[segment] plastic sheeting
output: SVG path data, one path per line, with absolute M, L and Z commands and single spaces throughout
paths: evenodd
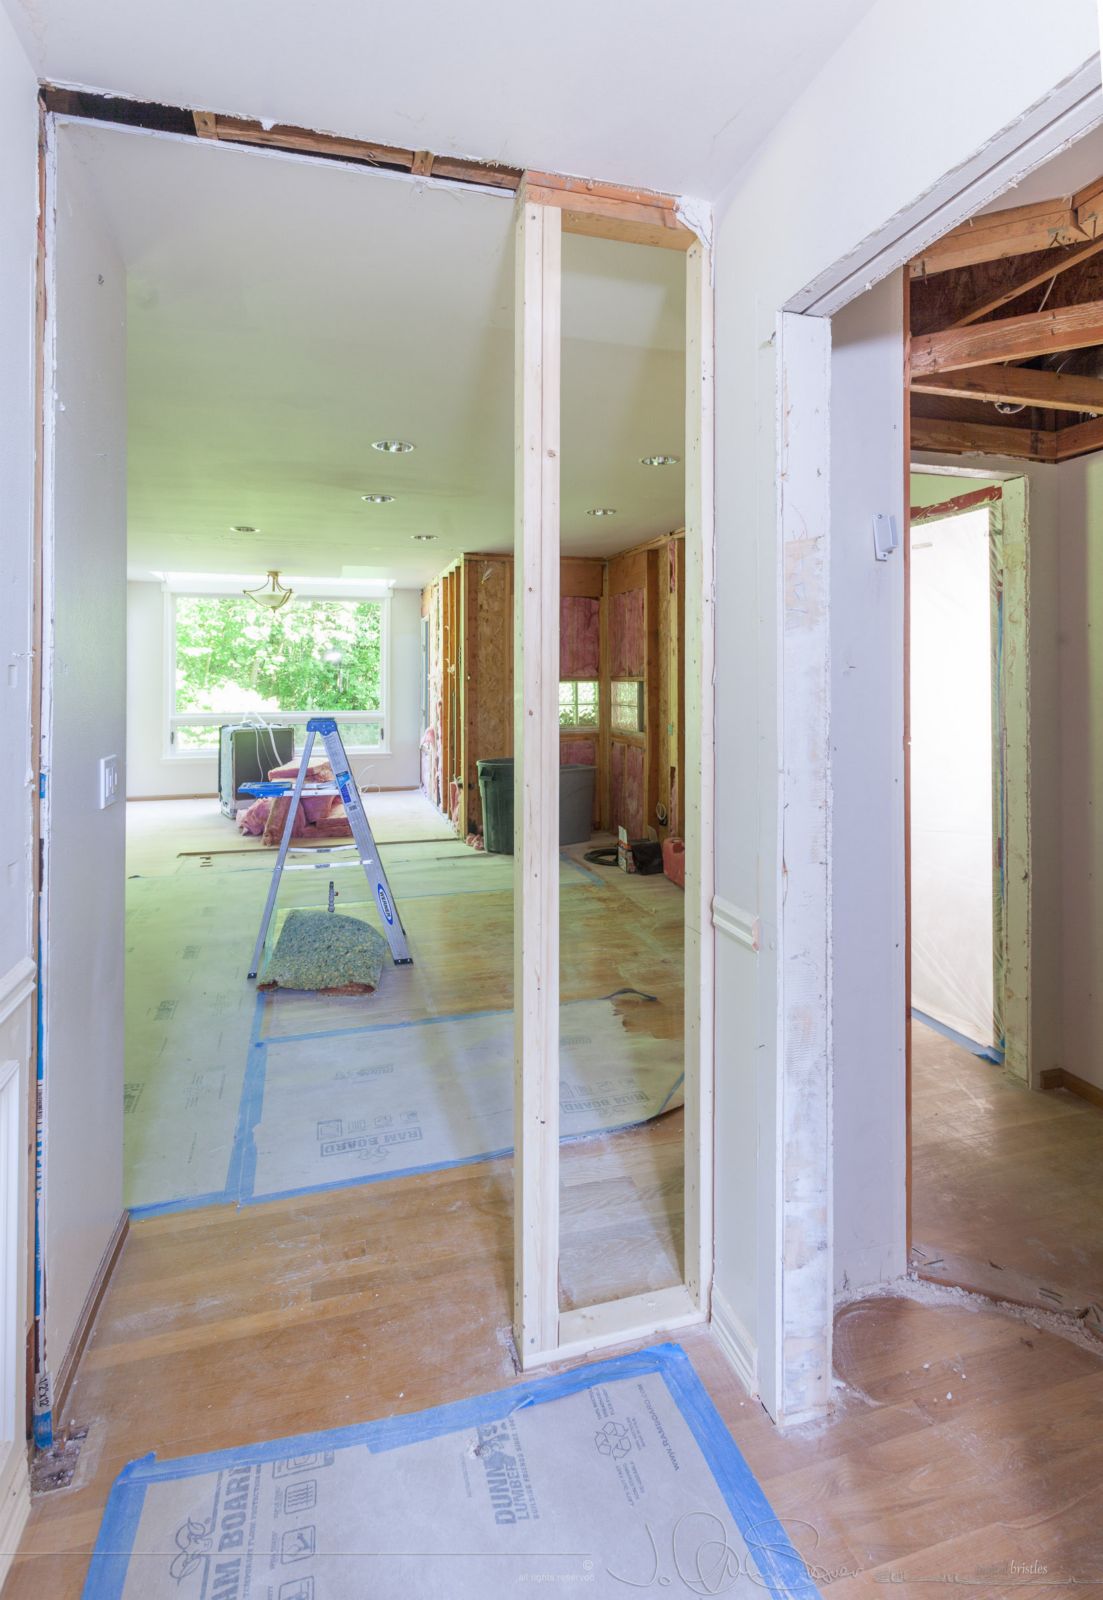
M 911 578 L 911 738 L 912 1004 L 915 1009 L 984 1048 L 995 1044 L 993 964 L 993 693 L 989 514 L 987 508 L 916 525 L 913 532 Z
M 160 1463 L 150 1456 L 127 1465 L 112 1488 L 84 1592 L 86 1600 L 405 1600 L 409 1597 L 484 1600 L 547 1584 L 550 1592 L 619 1597 L 637 1590 L 817 1600 L 808 1572 L 680 1347 L 666 1344 L 414 1415 Z

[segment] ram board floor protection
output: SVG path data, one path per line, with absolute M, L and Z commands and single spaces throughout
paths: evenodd
M 409 969 L 386 966 L 378 993 L 364 998 L 282 994 L 259 998 L 244 976 L 269 877 L 268 872 L 195 869 L 128 879 L 127 961 L 126 1204 L 137 1215 L 217 1203 L 244 1202 L 485 1158 L 511 1146 L 512 1012 L 473 1012 L 462 969 L 445 978 L 435 965 L 441 947 L 468 941 L 472 974 L 494 939 L 507 940 L 512 914 L 501 861 L 466 850 L 437 856 L 438 844 L 384 847 L 384 862 L 419 962 Z M 679 1031 L 681 1003 L 609 992 L 572 1015 L 564 1004 L 564 1133 L 569 1136 L 635 1125 L 678 1103 L 682 1059 Z M 560 881 L 564 922 L 584 927 L 588 904 L 611 893 L 597 876 L 564 857 Z M 326 875 L 308 871 L 285 875 L 273 937 L 290 908 L 325 904 Z M 341 913 L 372 917 L 361 874 L 338 874 Z M 645 980 L 662 971 L 664 956 L 651 954 Z
M 545 1584 L 548 1592 L 622 1597 L 635 1591 L 817 1600 L 818 1590 L 680 1346 L 667 1343 L 429 1411 L 231 1450 L 161 1462 L 150 1456 L 128 1464 L 112 1487 L 85 1587 L 84 1600 L 436 1600 L 496 1600 Z

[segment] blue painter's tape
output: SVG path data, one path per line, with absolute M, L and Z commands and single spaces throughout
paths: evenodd
M 442 1016 L 287 1035 L 263 1035 L 270 996 L 258 990 L 250 1035 L 246 1068 L 224 1190 L 129 1207 L 130 1215 L 137 1220 L 223 1204 L 249 1206 L 446 1170 L 513 1155 L 512 1145 L 445 1161 L 352 1176 L 334 1181 L 255 1194 L 257 1159 L 255 1132 L 263 1111 L 266 1083 L 268 1049 L 282 1045 L 351 1036 L 366 1035 L 509 1015 L 499 1010 L 447 1014 Z M 597 998 L 611 1001 L 623 995 L 633 995 L 649 1003 L 657 1003 L 657 996 L 627 987 Z M 656 1111 L 645 1122 L 663 1114 L 685 1079 L 679 1074 Z M 602 1135 L 628 1131 L 642 1125 L 641 1121 L 631 1121 L 599 1130 Z M 589 1132 L 563 1136 L 563 1143 L 575 1143 L 595 1135 Z M 571 1001 L 566 1006 L 591 1003 L 587 1001 Z
M 975 1056 L 993 1063 L 1002 1065 L 1004 1061 L 1004 1051 L 996 1046 L 984 1046 L 920 1010 L 912 1008 L 912 1018 L 942 1035 Z
M 379 1454 L 470 1429 L 504 1418 L 525 1406 L 546 1404 L 595 1386 L 659 1373 L 690 1430 L 740 1532 L 766 1591 L 776 1600 L 822 1600 L 803 1558 L 799 1555 L 680 1345 L 667 1343 L 622 1356 L 601 1360 L 544 1378 L 524 1381 L 506 1389 L 410 1415 L 161 1462 L 150 1456 L 130 1463 L 113 1485 L 83 1594 L 83 1600 L 121 1600 L 147 1488 L 152 1484 L 184 1480 L 240 1466 L 260 1464 L 294 1456 L 362 1447 Z
M 92 1557 L 83 1593 L 86 1600 L 96 1597 L 113 1600 L 122 1596 L 147 1490 L 147 1483 L 137 1475 L 152 1466 L 156 1458 L 151 1454 L 128 1464 L 119 1475 L 111 1490 Z

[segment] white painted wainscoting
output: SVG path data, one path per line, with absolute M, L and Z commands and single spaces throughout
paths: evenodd
M 29 1121 L 28 1084 L 30 1058 L 32 1005 L 36 975 L 35 963 L 26 957 L 0 977 L 0 1583 L 1 1587 L 30 1509 L 27 1445 L 25 1437 L 25 1390 L 23 1335 L 26 1319 L 26 1275 L 24 1270 L 28 1246 L 28 1179 L 26 1152 Z

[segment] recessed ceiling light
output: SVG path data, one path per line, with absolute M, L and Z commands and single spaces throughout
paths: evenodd
M 372 448 L 385 453 L 398 454 L 411 453 L 415 447 L 412 442 L 394 439 L 382 439 L 373 442 Z
M 589 510 L 587 514 L 598 517 L 606 517 L 618 514 L 616 508 L 601 507 L 597 507 Z
M 423 533 L 411 536 L 413 542 L 431 542 L 436 540 L 437 536 L 432 534 Z
M 231 525 L 230 531 L 240 535 L 252 535 L 260 532 L 259 528 L 255 526 L 241 524 L 243 525 Z
M 393 495 L 381 493 L 366 493 L 361 496 L 362 501 L 371 504 L 383 504 L 392 503 L 395 497 Z
M 662 454 L 655 454 L 641 458 L 641 463 L 650 467 L 665 467 L 678 464 L 680 458 L 674 455 Z

